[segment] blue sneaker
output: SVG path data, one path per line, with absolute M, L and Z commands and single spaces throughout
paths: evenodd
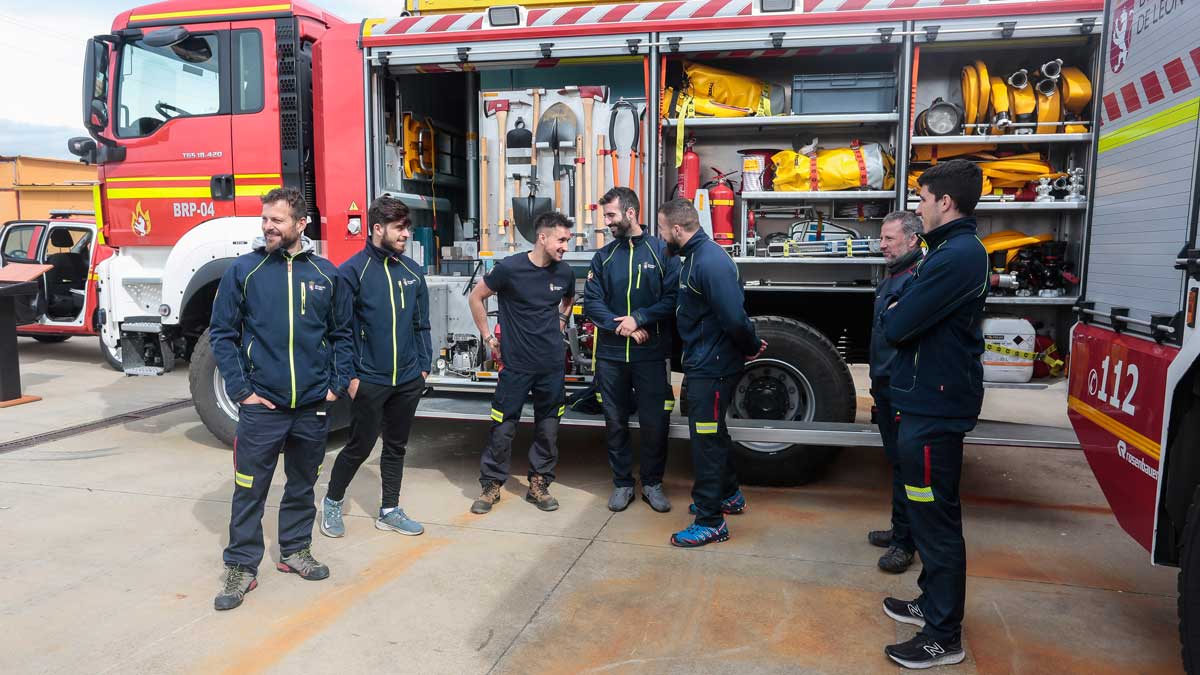
M 709 527 L 693 524 L 683 530 L 672 535 L 670 540 L 672 545 L 679 547 L 699 547 L 710 543 L 726 541 L 729 537 L 729 531 L 724 520 L 718 527 Z
M 345 500 L 339 501 L 333 501 L 327 497 L 323 499 L 322 508 L 322 515 L 319 528 L 322 534 L 329 537 L 338 538 L 343 537 L 345 533 L 342 512 L 342 506 Z
M 721 502 L 720 509 L 723 514 L 728 515 L 734 515 L 742 513 L 746 507 L 746 500 L 739 488 L 734 494 Z M 694 504 L 689 504 L 689 514 L 695 515 L 697 512 Z
M 424 530 L 423 526 L 419 523 L 409 518 L 401 508 L 395 508 L 385 514 L 381 509 L 381 514 L 375 525 L 377 529 L 394 531 L 405 535 L 414 536 L 422 534 Z

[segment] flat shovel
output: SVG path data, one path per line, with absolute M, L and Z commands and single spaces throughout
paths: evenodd
M 537 133 L 537 143 L 539 147 L 544 143 L 554 154 L 552 177 L 555 182 L 555 198 L 554 207 L 562 212 L 562 202 L 559 181 L 566 172 L 561 160 L 561 149 L 565 147 L 572 148 L 577 134 L 578 123 L 575 113 L 566 104 L 559 102 L 549 107 L 538 122 Z

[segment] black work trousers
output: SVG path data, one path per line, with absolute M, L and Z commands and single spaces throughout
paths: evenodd
M 912 536 L 923 565 L 918 581 L 921 592 L 917 602 L 926 620 L 922 633 L 936 640 L 947 641 L 960 637 L 965 604 L 966 564 L 965 542 L 963 538 L 959 489 L 963 456 L 963 437 L 975 426 L 976 420 L 969 418 L 941 418 L 916 415 L 900 411 L 897 444 L 907 499 L 907 512 L 911 525 Z
M 873 382 L 872 389 L 876 410 L 876 421 L 881 437 L 886 457 L 891 470 L 891 497 L 892 513 L 891 518 L 892 544 L 911 554 L 916 550 L 912 537 L 910 524 L 907 513 L 907 498 L 897 445 L 897 435 L 899 423 L 899 413 L 892 405 L 887 392 L 890 386 L 886 379 L 878 382 Z
M 710 527 L 718 526 L 725 520 L 720 507 L 722 501 L 735 494 L 739 488 L 733 461 L 732 442 L 726 424 L 726 415 L 739 374 L 720 378 L 707 378 L 687 377 L 687 398 L 690 436 L 694 470 L 693 501 L 696 507 L 695 524 Z
M 342 501 L 348 486 L 359 468 L 369 457 L 382 432 L 383 444 L 380 462 L 382 489 L 381 508 L 397 508 L 400 493 L 407 445 L 414 415 L 424 388 L 424 379 L 419 376 L 395 386 L 374 384 L 361 380 L 351 406 L 352 417 L 349 440 L 335 460 L 327 494 L 328 499 Z
M 324 457 L 329 426 L 325 402 L 294 409 L 280 407 L 273 410 L 258 404 L 240 406 L 233 456 L 235 489 L 233 494 L 228 546 L 222 555 L 226 565 L 236 565 L 256 573 L 264 554 L 262 519 L 268 492 L 280 454 L 284 454 L 286 482 L 279 510 L 278 541 L 283 557 L 310 545 L 315 514 L 314 488 Z
M 633 455 L 628 422 L 634 406 L 635 390 L 641 441 L 640 477 L 643 487 L 661 484 L 665 470 L 669 417 L 674 407 L 674 398 L 668 380 L 668 364 L 664 361 L 635 362 L 631 363 L 598 359 L 596 363 L 596 380 L 606 424 L 606 437 L 610 467 L 617 487 L 633 487 L 635 482 L 632 473 Z
M 554 471 L 558 457 L 557 437 L 560 417 L 565 413 L 564 371 L 560 369 L 549 373 L 524 373 L 505 368 L 500 373 L 491 408 L 492 425 L 487 442 L 482 452 L 480 482 L 485 487 L 492 482 L 505 483 L 510 476 L 512 443 L 517 430 L 524 404 L 531 392 L 534 406 L 534 440 L 529 450 L 530 475 L 539 474 L 545 477 L 548 483 L 554 480 Z

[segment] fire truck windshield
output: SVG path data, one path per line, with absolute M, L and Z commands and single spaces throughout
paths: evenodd
M 191 34 L 178 44 L 162 47 L 151 47 L 139 41 L 127 42 L 121 50 L 119 79 L 117 84 L 118 116 L 115 126 L 117 137 L 130 138 L 148 136 L 168 120 L 176 117 L 217 114 L 222 104 L 218 38 L 216 34 Z

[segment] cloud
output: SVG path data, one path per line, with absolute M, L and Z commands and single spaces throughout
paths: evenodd
M 0 155 L 21 155 L 50 158 L 69 159 L 77 159 L 66 150 L 67 139 L 76 136 L 87 136 L 86 132 L 79 128 L 64 126 L 37 124 L 0 118 Z

